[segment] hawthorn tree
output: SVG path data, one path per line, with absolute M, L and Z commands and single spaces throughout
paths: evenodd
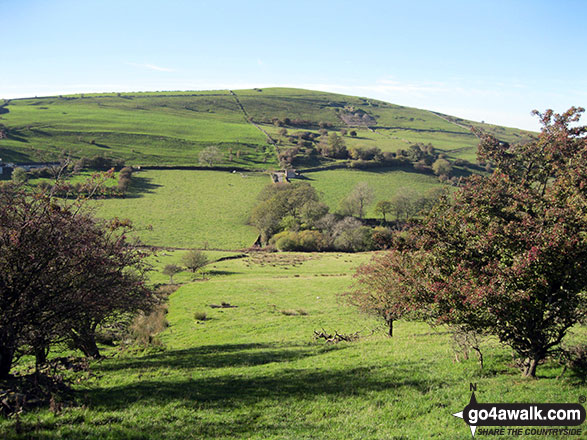
M 203 267 L 209 263 L 207 256 L 202 252 L 198 250 L 190 250 L 182 257 L 182 261 L 186 268 L 188 268 L 193 274 L 199 269 Z
M 402 252 L 397 249 L 393 249 L 385 254 L 377 254 L 367 263 L 360 266 L 355 273 L 353 286 L 345 295 L 350 303 L 366 313 L 383 319 L 388 328 L 388 335 L 393 337 L 393 323 L 400 318 L 414 318 L 422 314 L 418 312 L 419 305 L 414 302 L 411 282 L 418 266 L 414 263 L 418 255 Z
M 386 302 L 390 298 L 400 302 L 400 306 L 412 305 L 434 322 L 456 325 L 467 330 L 495 335 L 501 342 L 510 346 L 519 358 L 523 376 L 535 377 L 538 364 L 557 351 L 569 328 L 586 317 L 587 309 L 587 138 L 587 127 L 576 125 L 584 109 L 572 108 L 564 114 L 556 114 L 549 110 L 539 115 L 543 128 L 537 140 L 523 145 L 511 146 L 483 133 L 478 156 L 495 167 L 489 177 L 473 176 L 452 196 L 444 196 L 422 224 L 413 228 L 402 252 L 404 265 L 393 264 L 398 258 L 398 249 L 387 255 L 391 274 L 376 277 L 386 295 Z M 401 297 L 396 296 L 398 283 L 406 293 Z
M 0 379 L 8 376 L 17 352 L 27 346 L 32 347 L 38 360 L 42 361 L 50 344 L 56 340 L 77 335 L 83 336 L 75 344 L 94 340 L 94 331 L 102 320 L 118 312 L 126 312 L 149 307 L 154 298 L 145 286 L 145 267 L 142 263 L 143 253 L 128 245 L 124 232 L 128 224 L 116 220 L 106 225 L 86 214 L 79 204 L 63 205 L 45 193 L 28 193 L 5 184 L 0 190 Z M 78 345 L 87 355 L 98 356 L 97 348 L 90 353 Z
M 209 146 L 201 151 L 198 156 L 200 164 L 204 164 L 210 167 L 219 162 L 223 161 L 223 156 L 220 150 L 215 146 Z M 240 158 L 240 153 L 241 152 L 237 151 L 237 158 Z
M 164 268 L 162 272 L 165 275 L 169 276 L 170 278 L 169 284 L 173 284 L 173 276 L 183 271 L 183 269 L 181 266 L 174 264 L 167 264 Z

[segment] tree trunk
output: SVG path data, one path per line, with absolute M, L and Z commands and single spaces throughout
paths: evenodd
M 387 319 L 387 323 L 389 327 L 388 333 L 389 337 L 393 337 L 393 319 Z
M 528 378 L 536 378 L 536 370 L 539 360 L 535 358 L 527 358 L 524 364 L 524 369 L 522 373 L 522 376 Z
M 85 356 L 96 359 L 100 358 L 101 356 L 95 340 L 95 331 L 96 325 L 92 325 L 90 326 L 85 326 L 82 328 L 78 328 L 72 331 L 72 337 L 75 347 L 84 353 Z
M 47 357 L 50 349 L 49 345 L 44 345 L 40 346 L 36 346 L 34 351 L 35 357 L 35 364 L 37 369 L 46 363 Z
M 11 369 L 14 356 L 14 350 L 12 347 L 5 345 L 0 345 L 0 379 L 4 379 L 8 377 Z

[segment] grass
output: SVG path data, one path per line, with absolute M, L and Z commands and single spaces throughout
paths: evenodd
M 127 198 L 115 198 L 92 202 L 98 215 L 104 218 L 120 217 L 132 220 L 142 241 L 147 245 L 179 248 L 240 249 L 252 246 L 258 235 L 257 230 L 246 223 L 256 201 L 256 196 L 264 186 L 270 183 L 269 175 L 261 173 L 238 173 L 198 170 L 146 170 L 134 174 Z M 404 187 L 422 193 L 440 184 L 433 176 L 416 173 L 378 169 L 374 171 L 366 171 L 341 169 L 306 173 L 305 178 L 322 194 L 322 198 L 334 212 L 341 201 L 358 182 L 366 182 L 374 189 L 376 200 L 388 199 Z M 367 215 L 375 217 L 374 202 Z
M 134 174 L 128 196 L 123 199 L 108 199 L 94 202 L 97 215 L 106 218 L 118 217 L 132 219 L 143 242 L 149 245 L 188 248 L 237 249 L 251 246 L 257 238 L 257 231 L 246 223 L 250 212 L 256 201 L 255 197 L 262 187 L 270 182 L 268 175 L 259 173 L 237 173 L 210 171 L 149 170 Z
M 376 217 L 374 207 L 377 200 L 389 200 L 397 193 L 407 189 L 417 194 L 422 194 L 431 189 L 439 186 L 439 181 L 435 177 L 419 173 L 396 170 L 376 169 L 370 170 L 351 170 L 341 169 L 313 172 L 304 174 L 316 189 L 323 194 L 323 199 L 334 212 L 338 209 L 341 200 L 350 193 L 354 186 L 360 182 L 366 182 L 374 190 L 375 200 L 367 211 L 367 217 Z
M 226 153 L 241 150 L 240 158 L 234 157 L 232 163 L 225 157 L 224 165 L 245 165 L 256 169 L 275 163 L 262 133 L 246 121 L 234 98 L 225 91 L 214 94 L 133 94 L 97 96 L 81 96 L 15 100 L 6 107 L 10 112 L 3 115 L 2 123 L 9 128 L 11 136 L 0 144 L 4 161 L 46 160 L 57 155 L 63 150 L 70 152 L 74 157 L 100 155 L 104 154 L 125 159 L 129 164 L 148 165 L 198 165 L 198 152 L 210 145 L 217 145 Z M 263 161 L 267 149 L 269 159 L 266 165 Z
M 123 159 L 130 165 L 198 165 L 198 153 L 207 146 L 216 145 L 225 155 L 220 165 L 264 169 L 278 166 L 274 148 L 268 144 L 264 134 L 246 120 L 249 116 L 277 138 L 277 129 L 272 122 L 273 118 L 308 120 L 312 129 L 317 130 L 320 122 L 331 124 L 332 131 L 347 127 L 340 116 L 351 111 L 360 111 L 369 116 L 375 131 L 358 128 L 359 136 L 348 141 L 349 146 L 377 146 L 384 151 L 395 151 L 417 142 L 431 143 L 437 148 L 448 152 L 454 158 L 473 159 L 478 139 L 468 130 L 471 125 L 479 126 L 509 142 L 522 140 L 529 133 L 520 130 L 477 123 L 418 109 L 404 107 L 372 99 L 299 89 L 272 88 L 261 90 L 239 90 L 235 92 L 246 112 L 246 117 L 229 91 L 201 92 L 176 92 L 72 95 L 11 100 L 2 108 L 9 111 L 1 115 L 0 123 L 8 128 L 9 137 L 0 141 L 0 156 L 6 162 L 19 162 L 55 160 L 63 150 L 75 157 L 105 155 Z
M 255 254 L 243 259 L 213 262 L 211 278 L 184 285 L 170 297 L 168 319 L 170 326 L 160 336 L 168 348 L 160 353 L 118 356 L 93 363 L 94 378 L 76 386 L 77 394 L 87 405 L 67 408 L 57 415 L 43 409 L 20 417 L 21 437 L 14 435 L 15 420 L 0 420 L 0 435 L 9 438 L 68 439 L 191 439 L 413 439 L 432 438 L 470 439 L 470 431 L 463 421 L 450 415 L 463 409 L 470 399 L 469 382 L 477 383 L 477 399 L 482 402 L 574 402 L 587 392 L 587 387 L 571 374 L 557 381 L 560 368 L 551 363 L 539 367 L 540 380 L 521 380 L 519 372 L 510 366 L 510 352 L 489 339 L 484 345 L 486 368 L 480 372 L 474 359 L 454 364 L 448 335 L 441 329 L 434 330 L 422 323 L 398 322 L 392 339 L 386 337 L 379 322 L 346 305 L 339 295 L 350 286 L 352 269 L 369 258 L 369 254 Z M 361 331 L 361 338 L 355 342 L 329 345 L 313 339 L 313 329 L 344 333 Z M 223 309 L 208 307 L 223 301 L 238 307 Z M 585 341 L 585 329 L 579 328 L 573 338 Z M 301 310 L 307 314 L 283 314 L 281 310 Z M 195 312 L 206 314 L 206 321 L 195 321 Z

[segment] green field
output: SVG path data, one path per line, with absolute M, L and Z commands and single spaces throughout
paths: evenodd
M 131 219 L 143 244 L 159 248 L 150 258 L 150 283 L 157 287 L 170 281 L 161 271 L 168 264 L 180 264 L 188 249 L 203 249 L 210 263 L 196 274 L 184 270 L 173 277 L 182 286 L 169 297 L 167 320 L 170 326 L 157 337 L 165 347 L 101 347 L 106 359 L 91 362 L 91 377 L 74 382 L 75 402 L 56 412 L 45 408 L 0 421 L 0 439 L 321 439 L 470 439 L 471 433 L 465 422 L 450 415 L 463 409 L 470 399 L 469 383 L 476 383 L 478 402 L 575 402 L 587 393 L 585 381 L 569 371 L 558 380 L 562 367 L 551 359 L 538 368 L 539 380 L 522 380 L 509 351 L 492 338 L 482 342 L 485 367 L 481 371 L 474 357 L 457 362 L 448 329 L 419 322 L 396 322 L 393 338 L 388 338 L 383 323 L 350 307 L 342 294 L 350 288 L 356 267 L 372 258 L 370 253 L 242 253 L 254 243 L 259 233 L 247 222 L 260 190 L 271 182 L 268 170 L 277 168 L 276 148 L 250 120 L 279 140 L 278 149 L 294 146 L 293 139 L 282 137 L 272 118 L 308 120 L 306 127 L 287 127 L 289 135 L 304 131 L 319 132 L 319 121 L 331 124 L 329 131 L 356 129 L 357 137 L 344 136 L 347 147 L 377 147 L 386 152 L 404 149 L 415 143 L 430 143 L 450 157 L 474 161 L 477 139 L 468 128 L 480 125 L 508 142 L 523 140 L 528 132 L 483 124 L 370 99 L 306 90 L 277 88 L 233 91 L 96 94 L 12 100 L 0 112 L 0 124 L 7 128 L 8 138 L 0 139 L 0 156 L 6 162 L 51 161 L 65 151 L 76 157 L 103 154 L 138 166 L 198 166 L 198 152 L 213 144 L 225 154 L 221 166 L 238 168 L 232 172 L 216 170 L 145 169 L 134 172 L 127 196 L 88 202 L 98 217 Z M 312 184 L 333 213 L 357 183 L 366 182 L 375 192 L 366 217 L 375 217 L 374 204 L 403 192 L 416 196 L 442 185 L 435 176 L 406 169 L 374 168 L 369 170 L 335 169 L 302 172 L 301 181 Z M 315 329 L 349 334 L 359 332 L 358 341 L 329 344 L 313 338 Z M 576 326 L 567 339 L 573 343 L 587 343 L 586 326 Z M 347 112 L 357 112 L 371 122 L 359 126 L 343 122 Z M 16 370 L 28 367 L 34 361 L 25 357 Z M 71 178 L 74 183 L 88 176 L 88 172 Z M 318 158 L 316 166 L 335 162 Z M 209 307 L 225 302 L 236 307 Z M 65 348 L 50 355 L 70 354 Z
M 421 323 L 397 322 L 393 339 L 386 337 L 380 323 L 346 305 L 340 294 L 349 287 L 354 266 L 369 259 L 368 254 L 253 254 L 247 258 L 211 263 L 207 280 L 184 285 L 169 298 L 168 328 L 161 336 L 167 350 L 143 355 L 117 354 L 116 349 L 107 350 L 108 358 L 92 364 L 93 378 L 75 385 L 77 396 L 85 405 L 66 407 L 58 415 L 44 409 L 21 415 L 19 424 L 22 435 L 15 435 L 16 419 L 0 420 L 0 437 L 47 439 L 351 439 L 471 439 L 467 424 L 450 414 L 461 411 L 470 399 L 469 383 L 476 383 L 479 402 L 574 402 L 587 392 L 586 384 L 572 374 L 556 379 L 562 368 L 551 362 L 538 368 L 539 380 L 521 380 L 518 371 L 511 366 L 510 352 L 489 339 L 482 346 L 486 363 L 481 372 L 475 359 L 456 363 L 446 328 L 433 328 Z M 313 331 L 323 329 L 329 332 L 361 332 L 359 341 L 329 345 L 313 338 Z M 570 339 L 584 342 L 587 336 L 584 328 L 577 328 Z M 213 309 L 208 306 L 224 301 L 238 307 L 227 309 Z M 194 312 L 206 312 L 206 321 L 194 320 Z M 178 258 L 171 254 L 164 258 Z
M 203 148 L 214 145 L 224 153 L 224 159 L 217 165 L 245 167 L 258 170 L 277 167 L 275 149 L 260 130 L 249 122 L 249 117 L 276 138 L 278 129 L 272 123 L 273 118 L 306 120 L 311 126 L 300 129 L 317 130 L 320 122 L 331 123 L 330 131 L 353 127 L 359 132 L 356 139 L 348 138 L 348 146 L 380 147 L 383 151 L 395 151 L 416 142 L 430 143 L 440 150 L 447 151 L 450 157 L 474 160 L 478 140 L 469 130 L 470 125 L 478 125 L 507 141 L 518 141 L 527 137 L 529 132 L 467 121 L 453 117 L 440 116 L 429 111 L 399 106 L 371 99 L 299 89 L 272 88 L 260 90 L 237 90 L 234 97 L 229 91 L 92 94 L 9 100 L 0 109 L 0 124 L 6 127 L 8 136 L 0 140 L 0 156 L 6 162 L 53 161 L 64 151 L 75 157 L 101 155 L 123 159 L 131 165 L 199 165 L 198 154 Z M 367 115 L 370 122 L 358 126 L 352 121 L 345 122 L 344 115 L 352 111 Z M 245 114 L 236 99 L 244 106 Z M 290 126 L 290 131 L 299 130 Z
M 252 246 L 258 235 L 255 229 L 247 224 L 250 212 L 256 201 L 256 196 L 262 187 L 270 183 L 269 175 L 259 173 L 235 173 L 216 171 L 151 170 L 134 173 L 129 193 L 126 198 L 100 200 L 93 202 L 98 216 L 106 218 L 118 217 L 131 219 L 142 241 L 147 245 L 187 248 L 204 248 L 237 249 Z
M 377 217 L 374 208 L 377 201 L 390 199 L 399 192 L 407 190 L 421 196 L 428 190 L 440 187 L 439 180 L 432 176 L 418 173 L 398 170 L 390 170 L 383 168 L 376 168 L 368 171 L 339 169 L 311 172 L 303 174 L 322 196 L 323 201 L 334 211 L 338 208 L 342 199 L 347 196 L 356 184 L 360 182 L 365 182 L 374 190 L 374 201 L 366 213 L 366 217 Z
M 132 220 L 142 241 L 147 245 L 186 248 L 240 249 L 252 246 L 258 235 L 254 227 L 246 223 L 261 189 L 270 183 L 269 175 L 261 173 L 234 173 L 219 171 L 149 170 L 134 173 L 129 195 L 125 198 L 101 200 L 92 203 L 98 216 L 106 218 L 120 217 Z M 304 181 L 314 185 L 333 212 L 337 210 L 340 202 L 358 182 L 367 182 L 374 190 L 375 200 L 390 199 L 397 191 L 407 188 L 421 194 L 431 188 L 440 186 L 438 180 L 431 176 L 403 171 L 379 169 L 372 171 L 346 170 L 347 169 L 321 171 L 304 174 Z M 371 208 L 367 215 L 376 216 Z

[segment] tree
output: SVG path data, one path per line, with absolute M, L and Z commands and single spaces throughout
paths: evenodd
M 321 204 L 316 190 L 309 184 L 305 182 L 288 184 L 271 184 L 265 187 L 259 195 L 259 202 L 253 209 L 249 222 L 257 228 L 261 236 L 261 241 L 266 244 L 270 237 L 281 230 L 287 224 L 290 228 L 294 223 L 296 227 L 313 220 L 325 214 L 325 205 Z M 282 222 L 287 218 L 287 223 Z
M 411 210 L 411 201 L 409 197 L 405 195 L 401 194 L 395 194 L 390 201 L 391 205 L 391 210 L 395 215 L 398 222 L 403 216 L 406 221 L 409 218 Z
M 198 157 L 201 164 L 205 164 L 210 167 L 216 163 L 221 162 L 223 158 L 222 154 L 218 148 L 214 146 L 209 146 L 200 152 Z M 237 151 L 237 158 L 240 156 L 239 151 Z
M 376 255 L 366 264 L 360 265 L 354 276 L 354 282 L 351 290 L 345 294 L 350 302 L 364 312 L 382 318 L 388 327 L 388 335 L 393 337 L 393 322 L 401 318 L 416 315 L 412 304 L 410 295 L 411 289 L 406 289 L 404 280 L 407 272 L 413 269 L 408 261 L 409 255 L 395 250 L 385 255 Z
M 391 213 L 393 209 L 393 205 L 391 201 L 387 200 L 382 200 L 378 201 L 375 207 L 375 212 L 381 214 L 382 216 L 383 222 L 387 221 L 386 220 L 386 214 L 387 214 Z
M 173 276 L 183 271 L 182 267 L 179 266 L 175 264 L 167 264 L 164 268 L 162 272 L 165 275 L 169 276 L 170 280 L 169 284 L 173 284 Z
M 94 341 L 92 331 L 105 317 L 149 307 L 154 297 L 145 286 L 145 267 L 141 260 L 146 254 L 127 244 L 124 232 L 129 224 L 116 220 L 105 224 L 88 215 L 78 203 L 67 206 L 58 202 L 45 193 L 29 193 L 4 185 L 0 190 L 0 311 L 0 379 L 9 375 L 17 351 L 30 345 L 42 361 L 51 342 L 69 337 L 77 344 L 74 336 L 79 335 L 85 341 Z M 88 322 L 92 325 L 86 334 L 80 335 L 79 331 L 85 330 Z M 97 348 L 90 355 L 99 355 Z
M 28 180 L 28 176 L 26 170 L 20 167 L 18 167 L 13 170 L 11 178 L 14 183 L 19 184 L 23 184 L 27 182 Z
M 196 250 L 191 250 L 182 256 L 182 260 L 183 264 L 193 273 L 200 269 L 206 265 L 207 265 L 209 261 L 207 257 L 203 252 Z
M 371 229 L 363 225 L 360 221 L 353 217 L 346 217 L 334 225 L 332 233 L 333 237 L 333 244 L 336 249 L 349 252 L 355 252 L 368 250 L 371 246 Z
M 510 346 L 520 360 L 523 377 L 535 377 L 538 364 L 557 351 L 569 328 L 587 317 L 587 215 L 587 126 L 574 126 L 584 109 L 572 108 L 560 116 L 549 110 L 540 115 L 543 127 L 538 139 L 527 144 L 512 146 L 480 133 L 479 159 L 495 164 L 491 176 L 473 176 L 452 196 L 444 195 L 422 224 L 412 229 L 404 254 L 408 264 L 391 268 L 394 279 L 401 279 L 403 289 L 410 293 L 410 304 L 416 304 L 433 322 L 457 325 L 466 330 L 495 335 L 503 343 Z M 397 250 L 387 255 L 390 260 L 397 256 Z M 386 283 L 390 293 L 394 285 Z
M 441 159 L 437 159 L 432 165 L 432 168 L 435 174 L 439 176 L 443 175 L 447 176 L 451 173 L 452 169 L 450 162 L 445 159 L 439 158 Z
M 321 140 L 318 147 L 322 156 L 326 157 L 339 158 L 343 159 L 348 155 L 344 139 L 335 132 L 331 132 L 327 137 L 326 134 L 321 136 Z
M 371 187 L 365 182 L 359 182 L 347 197 L 341 201 L 341 213 L 344 215 L 358 216 L 359 218 L 363 218 L 366 209 L 373 199 L 374 193 Z

